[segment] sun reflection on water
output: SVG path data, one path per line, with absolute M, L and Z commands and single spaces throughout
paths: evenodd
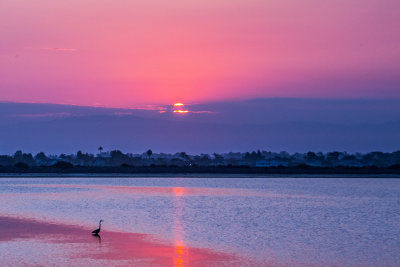
M 175 226 L 174 235 L 174 246 L 173 267 L 182 267 L 186 266 L 186 262 L 187 252 L 185 248 L 184 241 L 183 242 L 184 230 L 182 224 L 183 201 L 182 197 L 185 193 L 185 188 L 181 187 L 173 187 L 174 201 L 175 212 L 174 221 Z

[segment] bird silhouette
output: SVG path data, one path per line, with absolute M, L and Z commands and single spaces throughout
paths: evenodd
M 101 224 L 103 221 L 104 220 L 100 220 L 99 223 L 99 228 L 93 231 L 92 232 L 93 235 L 98 235 L 101 229 Z

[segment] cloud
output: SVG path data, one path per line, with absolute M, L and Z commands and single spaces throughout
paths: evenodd
M 194 111 L 179 109 L 174 109 L 173 112 L 174 113 L 184 114 L 185 113 L 203 114 L 213 114 L 216 112 L 210 111 Z
M 118 116 L 133 115 L 133 112 L 126 111 L 122 111 L 120 112 L 115 112 L 114 115 Z
M 15 114 L 14 117 L 18 117 L 33 118 L 38 118 L 55 117 L 67 117 L 72 115 L 71 113 L 65 112 L 60 112 L 58 113 L 42 113 L 24 114 Z
M 191 111 L 191 113 L 204 114 L 213 114 L 217 112 L 209 111 Z
M 52 47 L 43 47 L 45 48 L 41 48 L 41 50 L 52 51 L 68 52 L 74 52 L 78 50 L 73 48 L 68 48 L 58 47 L 60 48 L 54 47 L 56 48 Z
M 160 105 L 140 105 L 142 106 L 137 106 L 131 107 L 128 109 L 141 110 L 158 111 L 165 111 L 168 109 L 164 106 Z

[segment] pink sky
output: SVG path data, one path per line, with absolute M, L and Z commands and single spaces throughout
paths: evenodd
M 1 0 L 0 5 L 0 101 L 40 102 L 127 107 L 140 104 L 183 102 L 194 102 L 261 97 L 385 98 L 400 98 L 400 1 L 396 0 L 208 0 L 154 0 L 138 1 L 116 0 Z

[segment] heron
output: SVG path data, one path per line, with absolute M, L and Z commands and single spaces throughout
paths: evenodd
M 99 223 L 99 228 L 93 231 L 92 232 L 93 235 L 98 235 L 101 229 L 101 224 L 103 221 L 104 220 L 100 220 Z

